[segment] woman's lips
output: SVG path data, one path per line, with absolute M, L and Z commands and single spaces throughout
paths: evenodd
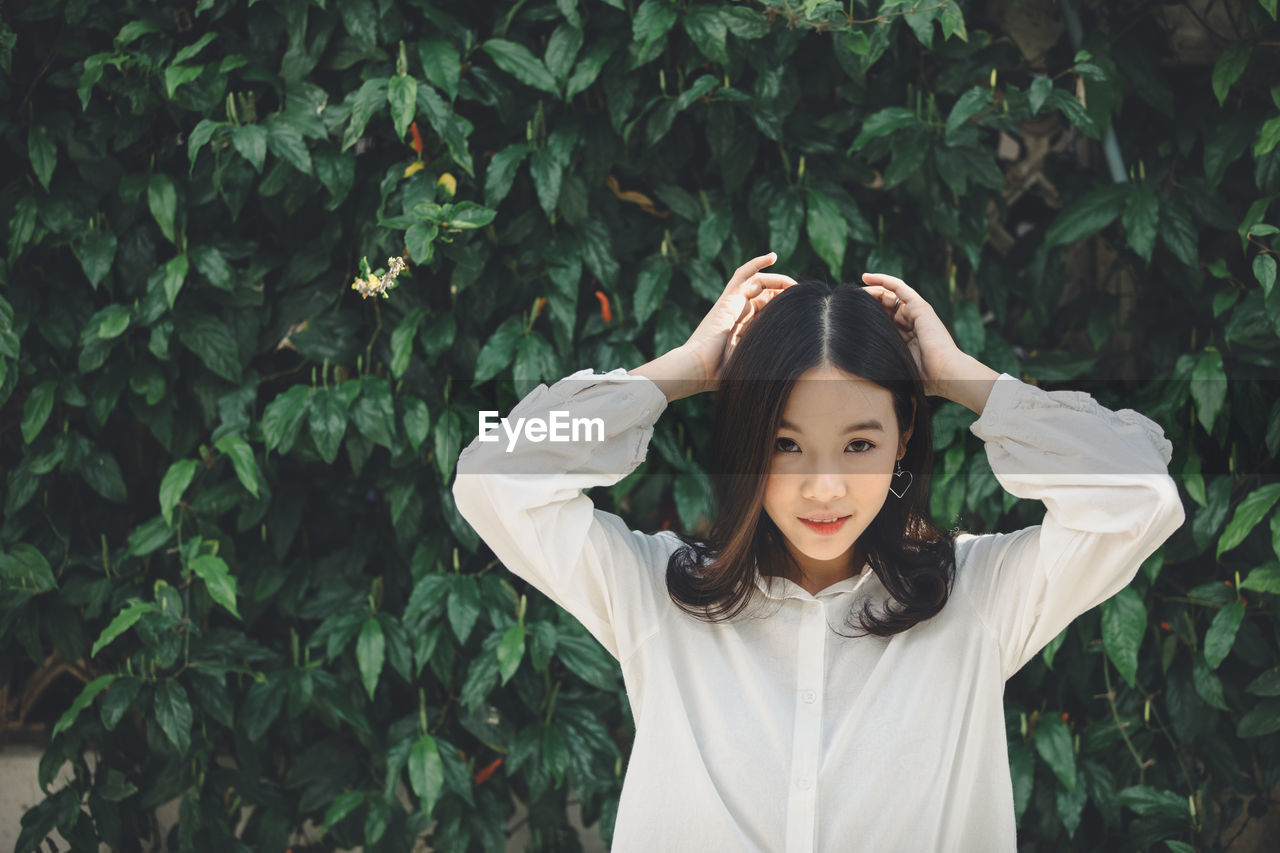
M 845 516 L 834 522 L 815 522 L 802 518 L 799 519 L 810 529 L 820 535 L 832 535 L 839 531 L 850 516 Z

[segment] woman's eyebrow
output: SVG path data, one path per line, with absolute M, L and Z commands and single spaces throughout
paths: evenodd
M 865 431 L 884 431 L 882 424 L 877 420 L 872 419 L 867 421 L 851 424 L 846 427 L 843 434 Z M 803 434 L 803 430 L 783 419 L 779 422 L 781 427 L 795 432 Z

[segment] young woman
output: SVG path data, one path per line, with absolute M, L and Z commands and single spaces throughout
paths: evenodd
M 506 565 L 581 621 L 620 663 L 637 728 L 615 824 L 613 850 L 796 853 L 811 851 L 1015 851 L 1016 837 L 1002 698 L 1004 682 L 1077 616 L 1119 591 L 1185 517 L 1167 466 L 1172 448 L 1158 425 L 1132 410 L 1109 411 L 1082 392 L 1047 392 L 995 372 L 959 350 L 927 301 L 897 277 L 865 274 L 866 286 L 829 288 L 762 271 L 777 259 L 771 253 L 744 264 L 686 344 L 639 368 L 595 374 L 589 368 L 534 391 L 512 409 L 508 423 L 594 418 L 598 433 L 556 442 L 556 429 L 474 442 L 461 454 L 453 490 L 458 510 Z M 719 509 L 707 542 L 684 541 L 675 532 L 643 533 L 594 506 L 582 490 L 616 483 L 643 462 L 655 422 L 668 402 L 704 390 L 716 392 L 713 474 Z M 1044 523 L 1009 534 L 945 535 L 927 520 L 931 440 L 927 394 L 953 399 L 978 415 L 970 429 L 983 440 L 996 479 L 1011 495 L 1045 502 Z

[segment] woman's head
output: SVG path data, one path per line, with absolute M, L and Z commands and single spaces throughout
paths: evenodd
M 884 614 L 863 613 L 862 628 L 877 634 L 893 634 L 937 613 L 946 600 L 955 559 L 950 539 L 937 531 L 928 519 L 928 485 L 932 464 L 930 412 L 918 368 L 899 332 L 878 302 L 859 287 L 802 282 L 778 294 L 753 320 L 721 371 L 713 430 L 711 469 L 719 509 L 705 548 L 689 543 L 704 565 L 691 564 L 688 551 L 669 565 L 668 586 L 675 600 L 726 618 L 744 607 L 758 573 L 793 578 L 853 575 L 868 561 L 896 603 Z M 911 474 L 911 485 L 897 497 L 889 491 L 897 462 Z M 804 518 L 848 516 L 832 534 L 810 526 Z

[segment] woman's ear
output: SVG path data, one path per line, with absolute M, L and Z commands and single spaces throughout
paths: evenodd
M 911 400 L 912 406 L 912 415 L 910 421 L 906 424 L 905 429 L 900 429 L 900 437 L 897 458 L 900 459 L 905 455 L 908 444 L 913 433 L 917 407 L 917 402 L 914 396 Z

